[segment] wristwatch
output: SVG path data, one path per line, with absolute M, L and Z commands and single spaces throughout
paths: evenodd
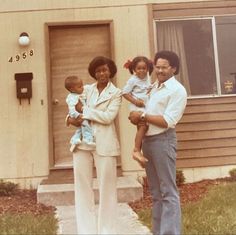
M 142 121 L 145 121 L 146 114 L 147 113 L 143 112 L 140 117 L 141 122 Z

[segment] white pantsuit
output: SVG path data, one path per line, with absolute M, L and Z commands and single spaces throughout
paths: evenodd
M 91 125 L 93 129 L 96 142 L 96 149 L 89 149 L 83 148 L 83 145 L 79 145 L 78 149 L 73 154 L 74 179 L 75 191 L 76 220 L 77 224 L 77 234 L 117 234 L 116 230 L 117 216 L 117 190 L 116 183 L 117 179 L 116 168 L 116 156 L 120 156 L 120 148 L 114 122 L 119 110 L 121 103 L 121 91 L 110 82 L 109 82 L 106 88 L 99 95 L 96 84 L 86 86 L 87 98 L 87 106 L 83 106 L 83 117 L 86 119 L 91 120 Z M 99 190 L 99 203 L 98 210 L 96 213 L 93 187 L 93 161 L 96 168 Z

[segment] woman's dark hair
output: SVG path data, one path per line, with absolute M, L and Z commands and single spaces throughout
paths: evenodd
M 96 79 L 95 72 L 96 68 L 103 65 L 108 65 L 110 72 L 111 73 L 110 78 L 113 78 L 115 75 L 117 71 L 117 67 L 113 60 L 110 59 L 106 57 L 102 56 L 98 56 L 94 58 L 89 64 L 88 71 L 90 75 L 91 76 L 95 79 Z
M 138 63 L 142 61 L 145 62 L 146 66 L 147 64 L 147 68 L 150 76 L 153 70 L 153 62 L 146 57 L 144 56 L 138 56 L 136 57 L 128 64 L 128 68 L 131 74 L 133 74 L 134 71 Z
M 154 60 L 154 64 L 156 64 L 156 63 L 159 58 L 168 60 L 169 63 L 171 67 L 176 68 L 176 70 L 174 74 L 175 75 L 177 75 L 179 72 L 179 58 L 176 53 L 171 51 L 163 50 L 164 51 L 160 51 L 155 54 Z

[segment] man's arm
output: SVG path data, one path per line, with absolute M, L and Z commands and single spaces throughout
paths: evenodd
M 169 126 L 162 115 L 155 115 L 145 114 L 143 120 L 141 120 L 141 116 L 143 112 L 139 111 L 132 111 L 129 115 L 129 120 L 130 120 L 132 124 L 136 125 L 140 123 L 141 121 L 149 123 L 155 125 L 159 127 L 166 128 Z

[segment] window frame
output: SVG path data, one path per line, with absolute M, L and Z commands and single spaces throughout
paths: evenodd
M 217 89 L 217 94 L 213 95 L 200 95 L 188 96 L 189 99 L 207 98 L 228 97 L 232 97 L 236 96 L 236 94 L 222 94 L 220 79 L 220 71 L 218 53 L 217 43 L 216 24 L 216 17 L 232 16 L 236 16 L 236 1 L 230 0 L 227 1 L 227 5 L 224 0 L 220 1 L 189 2 L 185 3 L 165 3 L 149 4 L 150 22 L 150 36 L 152 37 L 151 42 L 151 53 L 153 57 L 157 49 L 157 39 L 156 22 L 161 21 L 187 20 L 200 19 L 211 19 L 212 25 L 213 49 L 213 53 L 215 64 L 216 83 Z

